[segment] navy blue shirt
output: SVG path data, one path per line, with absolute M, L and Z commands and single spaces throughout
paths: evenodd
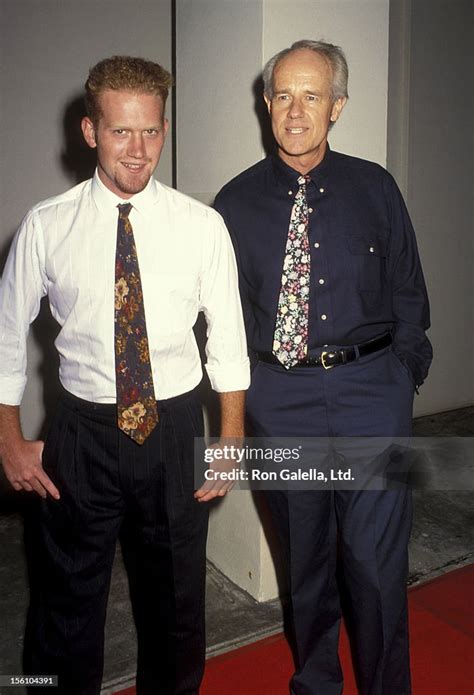
M 309 173 L 311 180 L 307 185 L 311 263 L 309 318 L 309 352 L 314 354 L 318 347 L 351 345 L 363 342 L 388 331 L 392 331 L 394 351 L 411 373 L 417 386 L 425 380 L 432 357 L 431 345 L 424 332 L 429 326 L 429 305 L 414 233 L 403 199 L 392 176 L 377 164 L 331 151 L 328 147 L 323 161 Z M 231 180 L 216 197 L 215 206 L 224 218 L 234 243 L 239 269 L 241 294 L 249 348 L 254 351 L 271 351 L 290 215 L 298 187 L 297 180 L 300 174 L 275 155 L 271 155 Z

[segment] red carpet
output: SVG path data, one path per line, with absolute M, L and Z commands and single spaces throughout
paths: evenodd
M 470 695 L 473 691 L 473 630 L 472 607 L 474 564 L 441 576 L 409 591 L 412 677 L 414 695 Z M 293 670 L 291 654 L 283 635 L 280 634 L 208 660 L 201 695 L 288 695 L 288 682 Z M 345 677 L 344 695 L 357 695 L 352 669 L 347 637 L 344 630 L 341 637 L 340 654 Z M 134 695 L 136 691 L 132 687 L 115 695 Z

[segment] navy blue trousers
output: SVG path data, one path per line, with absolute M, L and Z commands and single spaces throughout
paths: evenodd
M 60 695 L 99 695 L 102 680 L 105 617 L 115 546 L 124 518 L 128 518 L 129 536 L 133 543 L 134 580 L 131 593 L 138 640 L 137 695 L 197 695 L 203 674 L 205 653 L 204 615 L 205 575 L 205 552 L 208 516 L 207 507 L 194 501 L 194 437 L 204 435 L 201 407 L 195 393 L 159 402 L 160 423 L 141 447 L 116 428 L 116 406 L 92 404 L 67 394 L 62 397 L 45 444 L 43 457 L 44 467 L 60 491 L 62 499 L 42 501 L 40 520 L 40 564 L 38 593 L 30 609 L 26 661 L 30 673 L 58 675 Z
M 362 695 L 407 695 L 411 694 L 408 643 L 406 581 L 408 569 L 408 546 L 412 515 L 410 491 L 403 490 L 315 490 L 267 491 L 266 497 L 286 558 L 297 671 L 290 682 L 293 695 L 341 695 L 343 688 L 343 678 L 338 656 L 338 645 L 341 611 L 336 572 L 338 544 L 350 603 L 349 610 L 359 691 Z M 254 370 L 247 401 L 248 414 L 254 435 L 260 437 L 400 437 L 410 436 L 414 387 L 410 376 L 391 349 L 387 348 L 352 363 L 327 370 L 308 367 L 287 371 L 276 365 L 259 362 Z

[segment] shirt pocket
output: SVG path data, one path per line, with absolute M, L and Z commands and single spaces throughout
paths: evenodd
M 353 236 L 347 237 L 350 256 L 353 268 L 356 286 L 357 290 L 361 293 L 375 295 L 370 299 L 374 302 L 381 300 L 385 282 L 386 264 L 388 252 L 388 239 L 379 234 L 372 234 Z

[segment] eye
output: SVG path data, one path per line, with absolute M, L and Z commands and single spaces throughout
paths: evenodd
M 319 96 L 309 94 L 311 95 L 307 95 L 306 100 L 310 102 L 316 102 L 320 100 Z
M 277 101 L 281 102 L 289 100 L 289 98 L 290 98 L 288 94 L 279 94 L 275 96 L 276 101 Z
M 126 133 L 125 129 L 114 129 L 113 132 L 116 135 L 124 135 Z
M 160 131 L 158 128 L 149 128 L 144 131 L 146 135 L 154 136 L 158 135 Z

